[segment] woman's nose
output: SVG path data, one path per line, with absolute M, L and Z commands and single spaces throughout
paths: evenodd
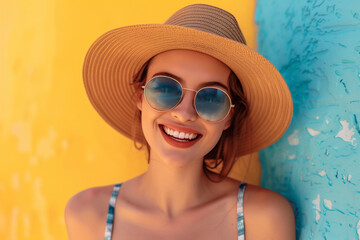
M 175 108 L 171 110 L 171 116 L 182 122 L 195 121 L 197 118 L 197 113 L 194 107 L 194 102 L 195 92 L 189 91 L 185 91 L 184 95 L 181 101 Z

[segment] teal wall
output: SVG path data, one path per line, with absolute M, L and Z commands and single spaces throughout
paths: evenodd
M 324 239 L 333 240 L 360 239 L 360 117 L 360 0 L 304 0 L 300 1 L 268 0 L 257 0 L 256 20 L 259 26 L 258 39 L 259 51 L 269 59 L 281 72 L 289 85 L 294 101 L 294 117 L 289 129 L 280 141 L 260 153 L 263 166 L 262 185 L 282 194 L 292 202 L 296 215 L 298 239 Z

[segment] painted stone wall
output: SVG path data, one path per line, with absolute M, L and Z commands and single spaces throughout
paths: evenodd
M 296 213 L 298 239 L 360 239 L 360 126 L 360 0 L 313 0 L 301 1 L 257 0 L 256 20 L 258 24 L 258 50 L 274 63 L 286 79 L 294 99 L 294 117 L 290 127 L 281 140 L 262 152 L 263 176 L 262 185 L 281 193 L 291 201 Z

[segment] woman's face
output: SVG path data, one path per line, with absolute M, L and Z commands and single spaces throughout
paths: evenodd
M 143 96 L 139 102 L 138 107 L 142 113 L 142 127 L 144 135 L 150 147 L 150 155 L 151 161 L 158 160 L 165 161 L 169 164 L 174 164 L 178 166 L 183 166 L 194 160 L 201 159 L 215 146 L 221 136 L 223 130 L 229 127 L 230 123 L 231 114 L 221 121 L 215 122 L 206 121 L 199 117 L 194 107 L 194 100 L 195 92 L 185 90 L 181 102 L 173 109 L 166 111 L 157 111 L 150 106 Z M 203 87 L 216 87 L 228 92 L 228 80 L 230 73 L 230 69 L 224 64 L 218 60 L 208 55 L 193 51 L 185 50 L 172 50 L 159 54 L 154 57 L 150 63 L 146 80 L 146 83 L 156 75 L 168 75 L 180 81 L 183 88 L 197 90 Z M 188 138 L 195 138 L 193 141 Z

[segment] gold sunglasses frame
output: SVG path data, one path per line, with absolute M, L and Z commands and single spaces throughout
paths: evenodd
M 232 103 L 230 96 L 227 92 L 222 89 L 218 87 L 203 87 L 197 90 L 192 89 L 188 88 L 184 88 L 181 83 L 177 80 L 171 77 L 162 75 L 158 75 L 150 79 L 146 84 L 142 86 L 142 88 L 144 91 L 145 99 L 149 106 L 150 106 L 155 110 L 159 112 L 163 112 L 171 110 L 175 108 L 180 104 L 183 99 L 184 95 L 184 90 L 195 92 L 194 98 L 193 101 L 193 106 L 198 116 L 204 120 L 212 123 L 219 122 L 225 119 L 229 114 L 231 110 L 231 109 L 235 107 Z M 153 107 L 149 102 L 146 96 L 145 91 L 147 85 L 154 79 L 160 77 L 167 78 L 173 80 L 179 84 L 182 90 L 181 98 L 175 106 L 169 109 L 165 110 L 160 110 Z M 207 88 L 214 88 L 221 91 L 226 94 L 229 100 L 230 104 L 230 106 L 228 110 L 226 115 L 221 119 L 220 120 L 212 121 L 205 119 L 199 113 L 196 107 L 196 103 L 195 103 L 198 92 Z

